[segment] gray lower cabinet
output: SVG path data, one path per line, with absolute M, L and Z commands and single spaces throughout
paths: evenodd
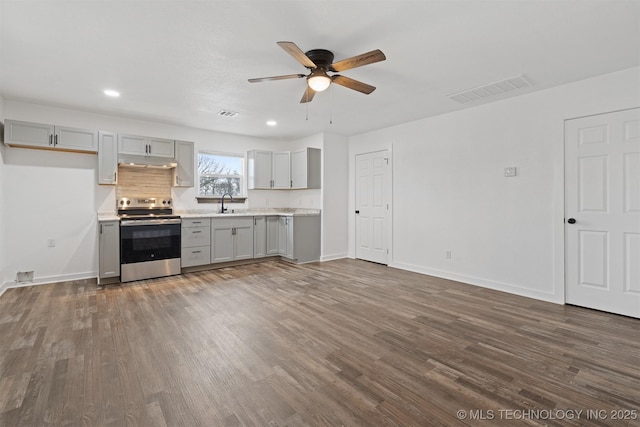
M 211 263 L 225 262 L 238 260 L 251 259 L 254 257 L 254 217 L 235 217 L 233 218 L 213 218 L 211 221 Z
M 292 259 L 293 259 L 293 217 L 289 216 L 280 216 L 279 219 L 278 242 L 279 240 L 278 248 L 279 246 L 279 255 Z
M 254 258 L 259 258 L 269 256 L 276 256 L 280 254 L 280 223 L 281 217 L 277 216 L 262 216 L 258 217 L 254 217 Z M 288 237 L 288 233 L 284 232 L 282 236 L 283 240 L 283 250 L 282 255 L 286 257 L 287 251 L 286 247 L 292 247 L 292 244 L 287 245 Z M 282 217 L 285 231 L 288 226 L 286 217 Z
M 266 256 L 267 250 L 267 239 L 266 216 L 255 216 L 254 219 L 254 258 L 261 258 Z
M 99 279 L 104 279 L 118 277 L 120 276 L 120 227 L 119 220 L 99 221 Z
M 279 254 L 279 216 L 266 216 L 266 256 L 275 256 Z
M 320 260 L 320 249 L 321 231 L 320 216 L 281 216 L 279 220 L 279 228 L 278 233 L 279 239 L 279 255 L 296 262 L 308 262 Z
M 181 267 L 191 267 L 195 266 L 206 265 L 210 263 L 211 253 L 211 218 L 190 218 L 182 220 L 181 240 L 182 244 L 181 253 Z

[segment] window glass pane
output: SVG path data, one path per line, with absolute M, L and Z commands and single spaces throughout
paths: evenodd
M 244 156 L 238 156 L 210 153 L 198 153 L 199 196 L 221 196 L 227 192 L 232 196 L 243 196 L 242 188 Z
M 204 177 L 200 177 L 200 195 L 205 196 L 220 196 L 228 192 L 232 196 L 237 196 L 241 195 L 241 184 L 239 178 Z
M 243 158 L 239 157 L 228 156 L 205 153 L 199 153 L 198 158 L 198 171 L 199 175 L 206 174 L 242 175 L 242 168 Z

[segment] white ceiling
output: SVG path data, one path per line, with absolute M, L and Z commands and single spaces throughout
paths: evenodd
M 278 139 L 296 138 L 321 132 L 351 135 L 423 118 L 640 65 L 640 1 L 539 0 L 347 1 L 314 0 L 122 1 L 0 0 L 0 95 L 4 97 L 227 132 Z M 279 41 L 293 41 L 304 51 L 317 48 L 332 50 L 338 60 L 380 48 L 388 60 L 340 73 L 378 87 L 370 96 L 335 85 L 306 105 L 298 103 L 305 89 L 305 79 L 247 83 L 248 78 L 308 72 L 275 43 Z M 525 74 L 535 86 L 465 105 L 450 100 L 447 95 L 521 74 Z M 108 87 L 121 91 L 119 99 L 106 98 L 101 92 Z M 234 119 L 216 116 L 222 109 L 240 112 Z M 270 118 L 279 122 L 273 129 L 264 124 Z

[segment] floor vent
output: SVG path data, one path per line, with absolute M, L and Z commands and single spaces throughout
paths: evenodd
M 460 103 L 464 104 L 498 95 L 525 87 L 532 86 L 533 84 L 527 77 L 523 75 L 512 77 L 486 85 L 448 95 L 449 98 Z
M 237 112 L 226 110 L 221 110 L 216 114 L 219 116 L 231 118 L 238 116 L 239 113 Z
M 16 283 L 19 284 L 31 284 L 33 283 L 34 275 L 34 271 L 26 271 L 24 272 L 17 272 L 16 277 Z

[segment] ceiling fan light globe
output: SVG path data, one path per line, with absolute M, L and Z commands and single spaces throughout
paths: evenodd
M 314 71 L 307 79 L 308 86 L 316 92 L 320 92 L 325 90 L 330 86 L 331 80 L 329 76 L 325 73 L 321 71 L 319 72 Z

